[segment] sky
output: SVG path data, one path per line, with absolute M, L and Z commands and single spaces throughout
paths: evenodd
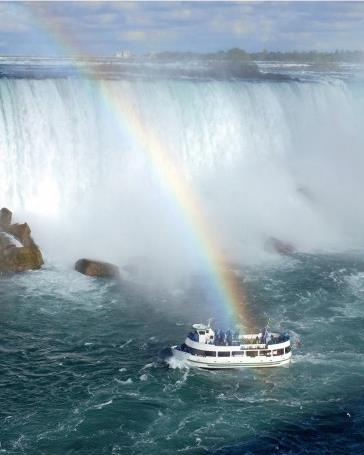
M 310 50 L 329 51 L 339 49 L 364 50 L 364 2 L 224 2 L 136 2 L 87 2 L 0 2 L 0 54 L 7 55 L 55 56 L 76 55 L 108 56 L 125 49 L 137 54 L 166 51 L 180 51 L 211 52 L 239 47 L 250 52 L 262 50 Z

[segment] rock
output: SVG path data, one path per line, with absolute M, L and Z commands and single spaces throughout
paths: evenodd
M 93 260 L 83 258 L 78 260 L 75 264 L 75 270 L 85 275 L 94 277 L 98 277 L 119 278 L 120 276 L 120 272 L 118 267 L 110 263 Z
M 8 248 L 17 247 L 22 247 L 23 245 L 13 236 L 12 235 L 5 232 L 0 232 L 0 252 Z
M 11 247 L 13 246 L 11 241 L 9 238 L 8 234 L 4 233 L 5 232 L 0 232 L 0 253 L 6 249 Z
M 265 244 L 265 249 L 272 252 L 273 251 L 283 255 L 287 255 L 292 254 L 296 252 L 296 248 L 292 244 L 288 242 L 284 242 L 274 237 L 269 237 L 271 238 L 268 238 Z
M 31 237 L 31 231 L 28 224 L 26 223 L 21 224 L 15 223 L 17 224 L 13 224 L 8 227 L 7 232 L 13 235 L 26 247 L 34 245 L 34 241 Z
M 43 265 L 43 260 L 41 252 L 39 248 L 35 243 L 31 236 L 31 231 L 28 223 L 18 224 L 11 224 L 12 212 L 4 207 L 0 212 L 0 273 L 13 272 L 21 272 L 38 269 Z
M 21 272 L 38 269 L 43 265 L 43 259 L 40 251 L 38 247 L 36 245 L 28 247 L 17 247 L 13 246 L 7 248 L 0 253 L 0 272 Z
M 12 213 L 10 210 L 6 208 L 2 208 L 0 211 L 0 228 L 7 228 L 11 223 L 12 217 Z

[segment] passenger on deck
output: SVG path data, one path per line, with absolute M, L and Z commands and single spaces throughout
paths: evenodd
M 267 343 L 268 345 L 273 344 L 274 344 L 274 336 L 272 335 L 271 334 L 270 339 Z
M 268 340 L 268 331 L 267 327 L 264 327 L 262 331 L 262 343 L 266 344 Z
M 224 345 L 225 335 L 223 331 L 221 329 L 220 340 L 220 345 Z
M 216 345 L 220 345 L 221 341 L 221 329 L 218 329 L 216 333 L 215 339 L 215 343 Z
M 232 334 L 230 330 L 229 329 L 226 333 L 226 337 L 227 345 L 232 346 Z
M 226 345 L 226 334 L 223 330 L 222 332 L 221 345 Z

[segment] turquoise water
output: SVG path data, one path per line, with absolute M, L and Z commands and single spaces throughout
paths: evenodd
M 364 260 L 360 253 L 343 255 L 297 255 L 275 264 L 241 270 L 249 298 L 248 310 L 261 324 L 270 316 L 273 327 L 290 332 L 294 346 L 292 364 L 287 368 L 214 372 L 190 370 L 165 359 L 170 345 L 181 342 L 192 323 L 220 316 L 209 304 L 207 281 L 196 277 L 168 290 L 155 289 L 142 283 L 126 282 L 119 284 L 88 278 L 69 270 L 48 265 L 43 270 L 21 275 L 2 277 L 0 283 L 0 426 L 0 453 L 11 454 L 249 454 L 364 453 L 364 336 L 363 332 Z

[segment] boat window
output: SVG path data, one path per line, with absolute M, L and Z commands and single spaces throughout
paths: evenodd
M 188 334 L 188 338 L 189 338 L 193 341 L 199 342 L 197 341 L 199 341 L 199 337 L 197 333 L 198 332 L 191 332 Z
M 188 348 L 190 349 L 190 353 L 193 355 L 201 356 L 205 356 L 205 351 L 199 350 L 200 349 Z
M 273 353 L 274 356 L 279 356 L 284 354 L 284 349 L 277 349 L 279 350 L 274 350 Z
M 203 351 L 205 352 L 205 356 L 217 357 L 216 356 L 216 352 L 214 351 Z
M 200 335 L 204 335 L 205 333 L 205 331 L 199 331 L 199 333 Z
M 218 356 L 221 357 L 230 357 L 231 353 L 230 352 L 220 351 L 219 353 L 218 351 Z
M 285 348 L 285 352 L 286 354 L 290 352 L 291 351 L 291 347 L 289 346 Z
M 258 356 L 258 351 L 246 351 L 246 355 L 249 357 L 254 357 Z
M 269 350 L 261 350 L 260 352 L 259 350 L 259 355 L 262 356 L 271 357 L 271 351 Z
M 245 351 L 233 351 L 232 354 L 234 356 L 245 356 Z

